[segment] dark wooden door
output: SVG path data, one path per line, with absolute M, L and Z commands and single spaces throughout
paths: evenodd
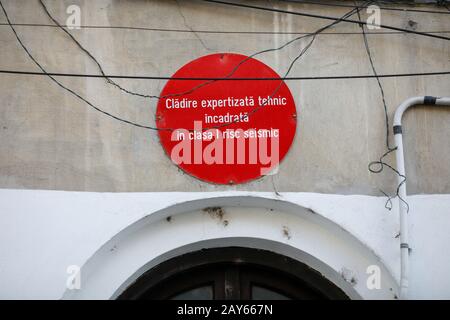
M 243 248 L 221 248 L 203 250 L 178 257 L 165 262 L 146 273 L 124 292 L 118 299 L 197 300 L 270 300 L 315 299 L 347 299 L 348 297 L 339 289 L 317 272 L 305 265 L 295 260 L 268 251 Z

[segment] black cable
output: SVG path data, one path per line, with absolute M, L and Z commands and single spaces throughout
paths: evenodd
M 239 3 L 222 1 L 216 0 L 200 0 L 205 2 L 225 5 L 258 10 L 289 14 L 309 17 L 328 20 L 336 20 L 339 18 L 334 17 L 319 15 L 293 11 L 263 7 L 243 4 Z M 410 30 L 392 26 L 380 24 L 378 27 L 392 30 L 401 31 L 408 33 L 429 37 L 445 40 L 450 40 L 449 37 L 442 36 L 434 34 L 430 34 L 418 31 Z M 363 21 L 362 22 L 345 18 L 340 21 L 357 24 L 372 25 L 368 23 Z
M 172 97 L 177 97 L 187 95 L 203 87 L 213 83 L 218 80 L 214 79 L 198 85 L 186 91 L 167 95 L 163 97 L 154 95 L 144 95 L 137 93 L 132 92 L 129 90 L 123 88 L 113 81 L 107 77 L 107 82 L 113 84 L 122 91 L 130 94 L 147 98 L 153 98 L 158 99 Z M 236 66 L 225 78 L 231 78 L 241 65 L 250 59 L 261 54 L 270 52 L 280 50 L 293 43 L 308 36 L 314 36 L 318 34 L 317 32 L 295 38 L 287 42 L 283 45 L 277 48 L 269 49 L 260 51 L 255 53 L 244 59 L 239 63 Z M 47 14 L 51 20 L 69 36 L 77 45 L 79 47 L 96 63 L 100 70 L 103 76 L 106 76 L 100 64 L 90 52 L 86 49 L 77 41 L 73 35 L 61 26 L 58 22 L 49 12 L 42 0 L 39 0 L 42 6 Z M 343 20 L 349 16 L 345 15 L 343 17 L 334 19 L 335 21 L 324 28 L 318 33 L 320 33 L 332 26 L 337 22 L 345 21 Z M 373 1 L 369 1 L 365 3 L 368 4 Z M 361 10 L 356 8 L 351 9 L 354 10 Z
M 290 64 L 283 78 L 285 78 L 288 76 L 294 65 L 307 51 L 311 46 L 315 39 L 316 35 L 334 25 L 338 24 L 341 20 L 337 20 L 319 29 L 312 34 L 312 38 L 310 42 L 302 49 L 300 53 Z M 241 65 L 253 57 L 260 54 L 267 52 L 279 50 L 287 46 L 295 41 L 308 37 L 309 35 L 295 38 L 289 41 L 280 47 L 278 48 L 274 48 L 261 51 L 247 57 L 237 64 L 231 72 L 227 76 L 227 78 L 231 77 Z M 202 87 L 215 82 L 219 80 L 210 80 L 199 85 L 187 91 L 185 94 L 188 94 Z M 238 119 L 230 122 L 219 125 L 213 126 L 208 128 L 204 128 L 204 130 L 222 128 L 233 124 L 238 122 Z M 247 113 L 247 117 L 249 117 L 263 108 L 268 103 L 265 102 Z M 273 92 L 266 101 L 268 101 L 277 93 L 283 83 L 284 80 L 278 79 L 276 80 L 280 80 L 279 84 Z M 354 13 L 355 9 L 353 9 L 342 17 L 350 16 Z
M 176 129 L 169 128 L 161 129 L 154 127 L 140 124 L 124 119 L 118 117 L 97 107 L 76 92 L 65 86 L 48 73 L 45 69 L 34 57 L 28 50 L 18 35 L 10 20 L 6 10 L 3 5 L 2 1 L 0 0 L 0 5 L 4 13 L 8 23 L 16 38 L 19 43 L 24 50 L 32 61 L 41 69 L 42 73 L 47 76 L 60 87 L 78 98 L 84 102 L 97 111 L 118 121 L 132 125 L 136 127 L 154 130 L 161 130 L 172 131 Z M 243 62 L 239 63 L 233 71 L 237 69 Z M 255 108 L 252 113 L 256 112 L 261 106 L 259 108 Z M 98 63 L 100 70 L 103 71 L 100 64 Z M 291 65 L 287 73 L 288 73 L 293 65 L 291 62 Z M 88 54 L 95 60 L 95 59 L 89 52 Z M 198 86 L 191 89 L 193 90 L 201 86 Z M 102 71 L 102 77 L 105 77 L 104 73 Z M 206 82 L 201 85 L 209 84 Z M 279 86 L 274 93 L 278 91 Z M 228 125 L 233 123 L 223 124 Z M 332 23 L 336 24 L 337 22 Z
M 47 76 L 60 87 L 69 92 L 76 97 L 84 102 L 97 111 L 107 116 L 119 121 L 136 127 L 154 130 L 162 130 L 164 129 L 159 129 L 154 127 L 143 125 L 127 120 L 118 117 L 112 114 L 97 107 L 77 93 L 69 88 L 65 86 L 58 81 L 52 76 L 48 75 L 46 71 L 42 66 L 33 56 L 28 50 L 18 35 L 15 29 L 12 25 L 6 10 L 5 9 L 1 0 L 0 1 L 0 5 L 4 13 L 8 23 L 14 34 L 17 40 L 23 49 L 27 54 L 32 61 L 39 67 L 43 73 L 47 74 Z M 166 130 L 170 129 L 165 129 Z
M 412 77 L 419 76 L 426 76 L 449 75 L 450 71 L 444 71 L 420 73 L 403 73 L 393 74 L 363 75 L 347 75 L 325 76 L 287 77 L 279 77 L 275 78 L 265 77 L 240 77 L 236 78 L 224 77 L 181 77 L 159 76 L 137 76 L 115 75 L 108 75 L 104 76 L 99 74 L 86 74 L 66 73 L 36 72 L 28 71 L 8 70 L 0 69 L 0 74 L 15 74 L 20 75 L 43 76 L 65 77 L 84 78 L 100 78 L 121 79 L 144 80 L 163 80 L 186 81 L 206 80 L 223 81 L 272 81 L 279 80 L 288 81 L 311 80 L 344 80 L 359 79 L 382 78 Z
M 63 85 L 52 76 L 46 72 L 46 71 L 27 49 L 21 40 L 12 24 L 2 3 L 0 0 L 0 4 L 10 27 L 19 43 L 30 58 L 41 70 L 46 75 L 60 87 L 74 95 L 81 100 L 86 103 L 97 111 L 102 113 L 117 120 L 137 127 L 155 130 L 166 130 L 171 131 L 176 130 L 171 128 L 161 129 L 136 123 L 117 117 L 95 106 L 90 102 L 72 90 Z M 312 41 L 302 51 L 291 63 L 288 70 L 285 75 L 286 78 L 296 61 L 303 55 L 310 46 L 314 40 L 316 35 L 321 32 L 342 21 L 339 19 L 319 29 L 314 33 Z M 310 36 L 306 35 L 291 40 L 278 48 L 269 49 L 258 52 L 240 62 L 229 75 L 230 77 L 240 66 L 240 65 L 255 55 L 271 51 L 279 50 L 292 43 L 297 40 Z M 211 80 L 213 81 L 206 82 L 195 87 L 187 92 L 190 92 L 217 80 Z M 214 127 L 212 128 L 218 128 L 235 123 L 235 121 Z M 265 105 L 261 105 L 250 112 L 251 115 Z M 342 17 L 344 18 L 354 13 L 355 9 L 354 9 Z M 277 92 L 283 82 L 281 79 L 280 84 L 274 92 L 272 96 Z M 210 128 L 204 128 L 205 131 Z
M 283 2 L 290 2 L 298 4 L 310 4 L 323 6 L 340 7 L 351 7 L 366 8 L 369 6 L 360 6 L 356 4 L 354 5 L 356 6 L 344 4 L 318 2 L 314 1 L 292 0 L 283 0 Z M 402 8 L 384 7 L 379 6 L 380 10 L 391 11 L 416 12 L 419 13 L 440 14 L 450 14 L 449 12 L 432 10 L 407 9 Z M 380 1 L 374 1 L 377 3 Z
M 161 98 L 175 97 L 187 95 L 203 87 L 218 81 L 214 79 L 200 84 L 186 91 L 167 95 L 162 97 L 154 95 L 144 95 L 132 92 L 121 87 L 111 80 L 107 79 L 108 83 L 111 83 L 124 92 L 143 97 L 148 98 L 163 99 Z M 101 72 L 104 77 L 105 75 L 100 64 L 93 55 L 78 42 L 73 35 L 61 26 L 56 19 L 52 17 L 42 0 L 39 0 L 42 6 L 47 14 L 51 20 L 67 34 L 77 45 L 79 47 L 96 63 Z M 239 63 L 235 67 L 225 78 L 230 78 L 238 69 L 241 65 L 250 59 L 260 54 L 265 53 L 272 51 L 280 50 L 294 42 L 303 38 L 307 36 L 302 36 L 294 39 L 288 42 L 282 46 L 278 48 L 270 49 L 261 51 L 254 54 L 244 59 Z
M 38 0 L 49 18 L 62 30 L 74 41 L 76 45 L 92 59 L 96 64 L 99 70 L 104 77 L 108 83 L 116 87 L 120 90 L 128 94 L 145 98 L 158 98 L 157 96 L 138 93 L 125 88 L 121 86 L 106 76 L 106 75 L 101 65 L 91 53 L 81 45 L 73 35 L 64 28 L 61 25 L 50 13 L 45 5 L 42 0 Z
M 420 2 L 419 2 L 415 0 L 397 0 L 399 1 L 391 0 L 387 0 L 385 1 L 381 0 L 377 0 L 376 3 L 391 5 L 391 4 L 395 5 L 410 6 L 425 5 L 429 4 L 428 5 L 432 4 L 431 1 L 427 1 L 423 0 Z M 440 3 L 447 3 L 450 1 L 448 0 L 435 0 L 435 4 L 439 7 Z
M 312 34 L 312 32 L 276 31 L 234 31 L 220 30 L 184 29 L 162 28 L 140 27 L 124 26 L 80 25 L 80 29 L 112 29 L 131 30 L 146 31 L 161 32 L 184 33 L 222 34 L 246 34 L 269 35 L 281 34 L 292 35 L 307 35 Z M 59 28 L 59 26 L 53 24 L 31 23 L 12 23 L 13 26 L 36 27 L 40 27 Z M 384 31 L 382 32 L 372 31 L 370 32 L 366 32 L 367 35 L 391 35 L 402 34 L 405 32 L 399 31 Z M 321 35 L 360 35 L 360 32 L 322 32 Z M 450 33 L 450 30 L 437 30 L 433 31 L 421 31 L 430 34 L 435 34 Z M 0 23 L 0 26 L 10 26 L 6 23 Z M 61 24 L 61 27 L 67 28 L 70 26 Z
M 283 77 L 284 79 L 288 76 L 296 62 L 305 54 L 312 45 L 318 34 L 331 27 L 339 23 L 344 19 L 351 16 L 356 12 L 361 11 L 358 8 L 354 8 L 348 12 L 341 17 L 331 23 L 320 28 L 313 33 L 310 41 L 301 51 L 294 59 L 290 64 L 286 72 Z M 268 101 L 276 94 L 283 84 L 283 80 L 280 80 L 279 84 L 274 91 L 266 101 Z M 250 111 L 247 115 L 249 117 L 256 112 L 264 107 L 267 104 L 265 103 Z M 242 63 L 259 53 L 250 56 L 245 59 L 235 67 L 230 75 L 233 74 Z M 279 48 L 282 48 L 299 39 L 304 38 L 308 36 L 303 36 L 294 39 L 286 43 Z M 224 127 L 237 122 L 238 121 L 232 121 L 232 122 L 212 127 L 213 128 L 219 128 Z M 365 3 L 370 3 L 370 0 Z M 270 51 L 275 49 L 269 49 Z M 205 82 L 206 85 L 209 82 Z
M 77 76 L 73 74 L 49 74 L 44 69 L 32 56 L 20 40 L 11 22 L 8 17 L 8 24 L 14 32 L 20 44 L 34 62 L 39 66 L 43 73 L 37 73 L 2 70 L 0 72 L 5 73 L 30 74 L 40 74 L 48 76 L 61 87 L 74 95 L 98 111 L 103 113 L 120 121 L 144 128 L 157 130 L 159 129 L 134 123 L 114 116 L 94 106 L 88 101 L 73 91 L 59 83 L 53 76 Z M 269 49 L 258 52 L 245 59 L 235 67 L 231 74 L 243 63 L 252 57 L 262 53 L 279 50 L 296 41 L 312 35 L 314 36 L 322 32 L 332 26 L 342 21 L 348 16 L 344 14 L 343 18 L 339 18 L 332 23 L 318 30 L 314 33 L 292 39 L 292 40 L 277 48 Z M 286 76 L 280 79 L 290 80 L 301 80 L 324 79 L 345 79 L 358 78 L 373 77 L 371 76 L 342 76 L 320 77 L 296 77 L 288 78 Z M 408 74 L 379 75 L 381 77 L 415 76 L 432 75 L 447 74 L 450 72 L 436 72 L 438 73 Z M 173 79 L 170 77 L 145 77 L 123 76 L 108 76 L 108 77 L 144 79 Z M 226 80 L 229 78 L 210 78 L 211 82 L 207 82 L 190 90 L 191 91 L 212 82 L 220 80 Z M 180 78 L 177 80 L 197 80 L 202 78 Z M 106 77 L 102 75 L 78 75 L 78 76 L 99 77 Z M 298 56 L 291 64 L 287 73 L 289 73 L 293 65 L 298 60 Z M 2 5 L 2 7 L 6 16 L 7 14 Z M 355 10 L 351 10 L 348 14 L 352 13 Z M 251 79 L 251 78 L 242 79 L 242 80 Z M 279 78 L 271 80 L 280 80 Z M 187 94 L 185 93 L 181 93 L 180 95 Z M 228 80 L 236 80 L 231 78 Z M 174 129 L 166 129 L 170 131 Z M 258 80 L 259 78 L 252 78 Z M 304 53 L 303 51 L 300 56 Z
M 128 93 L 138 96 L 148 98 L 163 99 L 161 98 L 175 97 L 187 95 L 203 87 L 213 83 L 217 81 L 222 80 L 226 78 L 231 78 L 234 73 L 239 69 L 241 65 L 252 58 L 261 54 L 275 51 L 280 50 L 297 41 L 310 36 L 315 36 L 320 33 L 339 22 L 342 21 L 340 17 L 332 23 L 318 30 L 319 32 L 312 33 L 305 35 L 297 37 L 287 42 L 281 46 L 277 48 L 273 48 L 260 51 L 253 54 L 245 58 L 239 63 L 235 66 L 231 72 L 223 78 L 219 79 L 215 78 L 208 81 L 200 84 L 186 91 L 177 93 L 169 94 L 165 96 L 147 95 L 143 95 L 138 93 L 134 93 L 128 90 L 121 87 L 111 80 L 112 79 L 107 78 L 107 82 L 113 84 L 122 91 Z M 94 61 L 99 68 L 102 74 L 102 76 L 106 77 L 100 64 L 93 55 L 78 42 L 72 34 L 62 27 L 62 25 L 52 16 L 43 2 L 39 0 L 46 13 L 53 22 L 67 34 L 82 50 L 84 52 Z M 347 17 L 347 14 L 342 17 Z M 352 9 L 352 11 L 356 9 Z
M 0 4 L 10 27 L 19 43 L 30 58 L 41 70 L 45 74 L 60 87 L 74 95 L 81 100 L 86 103 L 97 111 L 117 120 L 140 128 L 155 130 L 164 130 L 171 131 L 176 130 L 171 128 L 161 129 L 136 123 L 131 121 L 120 118 L 109 113 L 97 107 L 74 91 L 65 86 L 55 79 L 53 76 L 49 75 L 42 65 L 33 57 L 21 40 L 11 22 L 2 2 L 0 0 Z M 264 50 L 253 55 L 259 54 L 265 52 L 279 50 L 293 42 L 309 36 L 301 36 L 290 41 L 278 48 Z M 315 35 L 340 22 L 340 20 L 337 20 L 332 23 L 316 31 L 314 37 Z M 294 64 L 306 50 L 303 50 L 300 54 L 291 64 L 285 76 L 287 76 Z M 238 69 L 241 64 L 252 57 L 247 57 L 236 66 L 230 74 L 229 77 Z M 203 83 L 195 87 L 187 92 L 191 92 L 216 80 L 212 81 Z M 250 112 L 251 115 L 265 105 L 261 105 Z M 279 85 L 272 95 L 273 96 L 278 90 L 282 83 L 282 79 Z M 221 127 L 235 123 L 236 122 L 230 122 L 217 127 Z M 89 56 L 95 60 L 95 59 L 91 54 L 87 52 Z M 99 67 L 103 71 L 101 65 L 97 62 Z M 312 44 L 313 39 L 307 48 Z M 101 76 L 105 77 L 104 72 Z M 204 128 L 205 131 L 210 128 Z M 44 7 L 46 6 L 41 2 Z M 345 18 L 348 15 L 344 15 Z M 173 94 L 168 96 L 174 96 Z M 81 48 L 82 46 L 78 43 Z M 353 10 L 349 12 L 355 11 Z M 76 41 L 72 36 L 72 38 Z M 179 95 L 185 94 L 183 93 Z
M 389 168 L 403 179 L 401 183 L 397 187 L 397 191 L 396 196 L 401 201 L 405 203 L 407 207 L 407 211 L 409 211 L 409 204 L 399 194 L 399 190 L 401 185 L 406 182 L 406 175 L 399 174 L 401 173 L 383 160 L 383 159 L 398 148 L 391 148 L 389 140 L 390 134 L 390 130 L 388 111 L 384 90 L 376 69 L 373 59 L 368 41 L 366 34 L 365 26 L 361 23 L 360 27 L 362 31 L 362 34 L 367 55 L 374 75 L 376 79 L 379 88 L 383 106 L 385 119 L 386 141 L 386 145 L 387 151 L 382 155 L 378 161 L 373 161 L 368 164 L 368 170 L 373 173 L 381 173 L 385 166 Z M 392 200 L 393 198 L 382 190 L 380 190 L 387 198 L 385 206 L 388 210 L 392 210 Z M 360 14 L 358 10 L 358 20 L 362 21 Z M 375 165 L 379 165 L 378 169 L 374 169 Z
M 360 25 L 361 31 L 362 29 L 362 34 L 364 41 L 365 48 L 366 50 L 373 74 L 377 81 L 381 96 L 384 109 L 385 120 L 386 128 L 386 147 L 390 150 L 395 150 L 390 147 L 389 140 L 389 127 L 389 120 L 385 95 L 383 87 L 381 83 L 374 64 L 367 38 L 364 25 Z M 361 17 L 359 11 L 358 14 L 358 19 L 362 22 Z
M 388 150 L 382 155 L 378 161 L 374 161 L 369 164 L 369 171 L 373 173 L 381 173 L 383 170 L 385 165 L 387 167 L 399 176 L 403 178 L 403 179 L 398 185 L 396 191 L 396 197 L 405 204 L 407 208 L 407 212 L 409 212 L 409 205 L 399 194 L 400 188 L 406 181 L 406 176 L 401 174 L 398 170 L 393 167 L 382 160 L 387 156 L 387 155 L 393 151 L 394 150 Z M 390 196 L 382 190 L 379 190 L 388 198 L 385 205 L 385 207 L 389 210 L 393 209 L 392 208 L 392 201 L 391 201 L 393 197 Z M 372 168 L 376 165 L 379 165 L 378 169 L 376 169 Z

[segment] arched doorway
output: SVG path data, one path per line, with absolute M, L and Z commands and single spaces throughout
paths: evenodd
M 264 300 L 321 299 L 349 299 L 345 293 L 315 270 L 296 260 L 270 251 L 239 247 L 228 247 L 199 250 L 170 259 L 156 266 L 142 275 L 117 298 L 122 299 L 220 300 L 237 300 L 241 299 Z
M 125 297 L 124 293 L 146 273 L 172 259 L 204 249 L 220 249 L 232 247 L 242 247 L 257 250 L 265 250 L 287 257 L 305 265 L 316 271 L 335 286 L 339 288 L 351 299 L 394 299 L 397 294 L 397 284 L 390 271 L 376 253 L 351 232 L 328 217 L 330 212 L 306 209 L 311 203 L 296 203 L 284 200 L 244 195 L 231 195 L 220 197 L 204 198 L 188 201 L 178 198 L 174 199 L 177 203 L 153 212 L 139 201 L 139 211 L 148 212 L 143 216 L 135 216 L 126 228 L 121 229 L 112 237 L 105 237 L 105 243 L 88 258 L 81 268 L 82 285 L 79 291 L 66 289 L 62 295 L 62 299 L 114 299 Z M 367 276 L 367 267 L 373 265 L 379 266 L 381 270 L 381 290 L 370 290 L 366 284 Z M 223 215 L 212 214 L 208 208 L 220 208 Z

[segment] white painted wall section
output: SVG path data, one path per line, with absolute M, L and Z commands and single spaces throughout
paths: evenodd
M 2 189 L 0 193 L 0 298 L 7 299 L 21 298 L 32 299 L 88 298 L 105 299 L 115 298 L 124 287 L 148 268 L 177 254 L 202 248 L 238 245 L 272 250 L 310 263 L 353 298 L 392 299 L 397 295 L 399 261 L 398 214 L 394 209 L 389 212 L 384 208 L 385 198 L 353 195 L 348 196 L 305 193 L 283 193 L 279 196 L 273 193 L 247 192 L 171 193 L 104 193 L 16 190 Z M 411 287 L 410 298 L 450 298 L 450 278 L 446 275 L 450 269 L 450 257 L 440 254 L 450 240 L 449 227 L 450 195 L 419 195 L 409 197 L 411 209 Z M 367 290 L 365 268 L 372 263 L 378 263 L 382 270 L 382 290 Z M 66 288 L 67 275 L 66 270 L 69 265 L 81 266 L 82 289 L 71 291 Z M 220 219 L 204 212 L 204 207 L 221 206 L 226 214 Z M 283 230 L 285 226 L 289 232 L 288 237 Z M 170 222 L 165 219 L 171 215 Z

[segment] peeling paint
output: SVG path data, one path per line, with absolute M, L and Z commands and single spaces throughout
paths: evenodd
M 283 236 L 289 240 L 291 239 L 291 233 L 289 227 L 285 226 L 284 225 L 282 229 L 283 235 Z
M 343 267 L 340 273 L 342 278 L 347 282 L 354 286 L 358 283 L 356 276 L 355 276 L 353 271 L 345 267 Z
M 221 221 L 223 220 L 225 213 L 225 212 L 222 207 L 208 207 L 203 209 L 203 212 L 205 212 L 213 218 L 216 218 L 220 220 Z
M 409 29 L 414 30 L 416 30 L 418 25 L 418 23 L 417 22 L 413 20 L 409 20 L 407 24 L 408 24 Z

